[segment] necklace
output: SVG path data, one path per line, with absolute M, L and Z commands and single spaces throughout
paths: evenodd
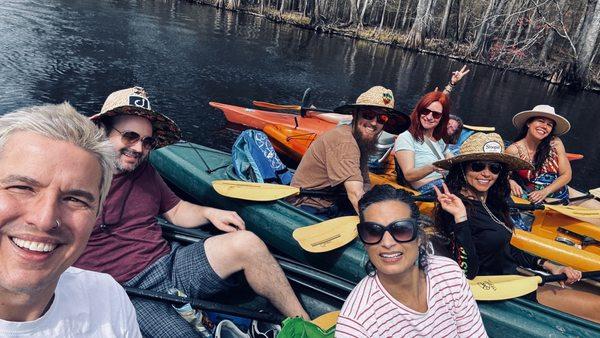
M 503 226 L 508 232 L 512 234 L 512 230 L 503 222 L 496 217 L 489 209 L 482 197 L 480 200 L 484 208 L 490 217 L 494 222 Z

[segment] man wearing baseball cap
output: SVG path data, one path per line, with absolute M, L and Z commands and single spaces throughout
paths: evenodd
M 410 120 L 408 116 L 394 109 L 394 99 L 392 91 L 381 86 L 376 86 L 363 93 L 357 98 L 356 103 L 342 106 L 335 109 L 335 113 L 348 114 L 353 116 L 352 124 L 339 126 L 323 134 L 313 142 L 302 159 L 292 180 L 291 185 L 307 190 L 314 190 L 331 193 L 331 197 L 316 197 L 307 195 L 291 198 L 290 202 L 308 212 L 327 218 L 331 218 L 346 214 L 350 214 L 358 211 L 358 201 L 364 193 L 369 182 L 368 171 L 368 157 L 375 149 L 375 144 L 380 133 L 384 130 L 391 134 L 398 134 L 406 130 L 410 124 Z
M 151 149 L 171 144 L 180 139 L 181 131 L 171 119 L 153 110 L 144 88 L 135 87 L 117 91 L 109 95 L 99 113 L 90 118 L 103 128 L 117 153 L 116 170 L 102 213 L 98 217 L 85 252 L 75 265 L 87 269 L 109 273 L 118 281 L 126 286 L 165 291 L 170 288 L 178 288 L 193 297 L 204 298 L 234 286 L 231 275 L 242 270 L 248 282 L 255 292 L 266 298 L 285 315 L 308 317 L 293 292 L 283 272 L 262 241 L 251 232 L 245 230 L 245 223 L 236 212 L 223 210 L 197 205 L 181 200 L 168 187 L 147 159 Z M 180 317 L 171 305 L 139 299 L 133 299 L 141 329 L 145 336 L 168 336 L 176 332 L 181 336 L 195 335 L 193 327 Z M 182 246 L 177 243 L 169 244 L 162 236 L 162 231 L 155 217 L 162 216 L 175 225 L 188 228 L 210 223 L 225 233 L 188 246 Z

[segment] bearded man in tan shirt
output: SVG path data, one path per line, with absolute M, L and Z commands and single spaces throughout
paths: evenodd
M 392 134 L 399 134 L 409 128 L 410 120 L 408 116 L 394 109 L 394 99 L 393 94 L 390 90 L 380 86 L 376 86 L 363 93 L 357 98 L 356 103 L 342 106 L 335 109 L 336 113 L 351 114 L 353 118 L 351 125 L 341 125 L 325 133 L 312 143 L 300 163 L 292 181 L 290 185 L 307 190 L 314 190 L 329 193 L 321 196 L 302 195 L 292 198 L 290 202 L 304 210 L 324 218 L 331 218 L 356 213 L 358 209 L 358 201 L 369 187 L 368 167 L 368 158 L 375 148 L 378 137 L 383 130 Z

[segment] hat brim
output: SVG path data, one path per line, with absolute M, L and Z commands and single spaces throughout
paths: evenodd
M 385 110 L 390 115 L 391 119 L 384 125 L 383 130 L 391 134 L 397 135 L 407 130 L 410 126 L 410 116 L 406 114 L 393 109 L 386 106 L 372 105 L 358 104 L 348 104 L 335 108 L 334 111 L 336 113 L 343 114 L 352 115 L 360 108 L 367 107 Z
M 521 129 L 528 119 L 535 117 L 542 117 L 550 119 L 555 122 L 555 126 L 553 131 L 553 135 L 558 136 L 562 135 L 566 133 L 570 130 L 571 126 L 569 121 L 565 118 L 559 115 L 540 111 L 529 110 L 527 111 L 523 111 L 515 115 L 512 120 L 513 124 L 517 129 Z
M 460 155 L 444 160 L 434 162 L 433 165 L 440 168 L 448 170 L 453 166 L 460 163 L 479 160 L 482 161 L 489 161 L 498 162 L 506 165 L 508 170 L 533 169 L 533 167 L 530 163 L 515 156 L 503 153 L 474 153 L 470 154 Z
M 127 106 L 121 106 L 105 112 L 94 115 L 89 118 L 95 123 L 99 123 L 105 118 L 120 115 L 131 115 L 140 116 L 146 118 L 151 122 L 153 129 L 153 136 L 157 138 L 157 144 L 156 148 L 160 148 L 175 143 L 181 139 L 181 131 L 175 122 L 166 116 L 157 112 L 139 107 Z

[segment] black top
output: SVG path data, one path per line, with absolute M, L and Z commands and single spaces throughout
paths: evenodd
M 462 199 L 467 209 L 467 220 L 456 224 L 451 219 L 449 227 L 452 243 L 451 249 L 455 259 L 463 270 L 467 278 L 471 279 L 479 275 L 504 275 L 517 273 L 517 266 L 529 268 L 538 268 L 536 257 L 526 253 L 510 245 L 512 233 L 504 226 L 495 222 L 485 209 L 480 201 Z M 494 216 L 500 220 L 504 219 L 501 214 L 494 212 Z

